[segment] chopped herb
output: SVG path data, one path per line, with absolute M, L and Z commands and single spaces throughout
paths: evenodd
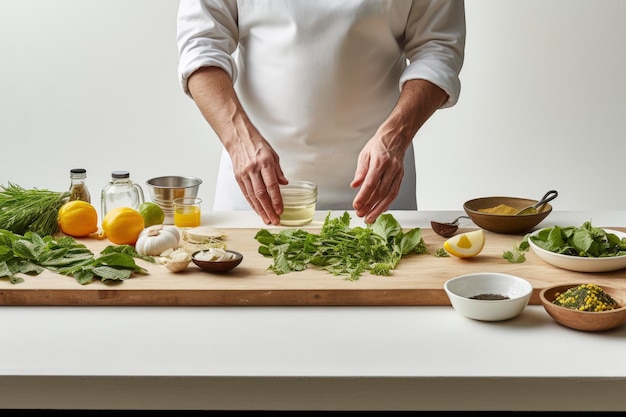
M 315 234 L 301 229 L 288 229 L 275 233 L 263 229 L 256 233 L 255 239 L 261 244 L 258 251 L 262 255 L 273 258 L 273 263 L 267 268 L 278 275 L 307 269 L 308 265 L 314 265 L 336 276 L 345 276 L 347 280 L 358 280 L 363 273 L 368 271 L 375 275 L 389 275 L 391 270 L 395 269 L 402 256 L 412 253 L 417 254 L 427 253 L 427 248 L 421 236 L 421 229 L 417 228 L 404 232 L 395 218 L 387 213 L 379 216 L 375 223 L 362 227 L 350 227 L 350 215 L 346 212 L 340 217 L 332 219 L 329 212 L 319 234 Z
M 519 244 L 515 245 L 512 251 L 504 251 L 503 258 L 507 260 L 511 263 L 521 263 L 525 262 L 526 258 L 525 259 L 525 254 L 530 248 L 528 241 L 528 236 L 527 234 Z
M 581 311 L 596 312 L 611 310 L 619 307 L 618 303 L 607 293 L 600 287 L 595 284 L 583 284 L 569 289 L 563 293 L 557 293 L 553 304 Z
M 477 295 L 470 297 L 470 299 L 483 300 L 506 300 L 511 298 L 507 296 L 499 294 L 489 293 L 482 293 Z

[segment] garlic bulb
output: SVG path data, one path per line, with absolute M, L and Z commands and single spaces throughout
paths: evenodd
M 175 226 L 168 226 L 160 224 L 156 225 L 150 226 L 141 231 L 135 244 L 135 248 L 140 255 L 155 256 L 159 255 L 168 249 L 175 248 L 178 246 L 180 239 L 180 234 L 178 230 Z

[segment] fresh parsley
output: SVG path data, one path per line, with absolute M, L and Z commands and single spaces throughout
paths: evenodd
M 512 263 L 523 263 L 526 259 L 525 254 L 530 248 L 528 241 L 528 235 L 526 235 L 522 241 L 518 244 L 514 246 L 513 250 L 509 251 L 504 251 L 503 258 Z

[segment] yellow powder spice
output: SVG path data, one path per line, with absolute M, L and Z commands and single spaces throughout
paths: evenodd
M 490 208 L 479 209 L 478 211 L 480 212 L 494 214 L 512 215 L 517 213 L 520 210 L 504 204 L 500 204 L 500 205 Z

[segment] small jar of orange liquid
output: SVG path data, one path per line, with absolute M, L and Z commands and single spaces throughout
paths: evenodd
M 201 224 L 201 205 L 202 201 L 200 198 L 190 197 L 181 197 L 183 198 L 178 198 L 173 201 L 174 207 L 174 223 L 176 227 L 184 229 L 189 228 L 196 227 Z

